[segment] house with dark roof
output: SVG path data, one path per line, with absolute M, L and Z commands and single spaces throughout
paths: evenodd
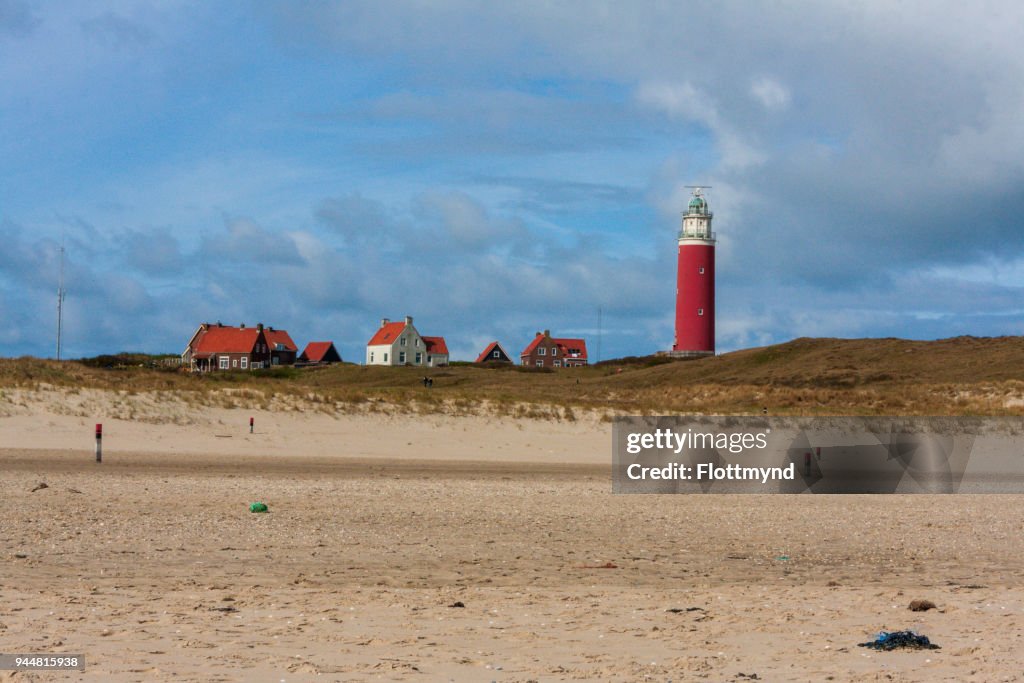
M 251 329 L 243 324 L 238 327 L 226 326 L 219 323 L 202 323 L 191 338 L 182 354 L 183 366 L 193 371 L 243 370 L 264 368 L 271 364 L 271 347 L 262 323 Z
M 588 365 L 587 354 L 585 339 L 576 338 L 553 338 L 548 329 L 543 332 L 537 332 L 535 337 L 520 355 L 522 366 L 555 368 L 566 367 L 578 367 Z
M 305 364 L 318 365 L 336 363 L 342 362 L 342 358 L 331 341 L 326 341 L 322 342 L 309 342 L 298 358 L 298 362 Z
M 512 359 L 498 341 L 493 341 L 484 349 L 476 359 L 475 363 L 479 364 L 488 363 L 513 363 Z
M 449 361 L 449 353 L 444 337 L 421 336 L 414 326 L 412 316 L 406 316 L 403 322 L 392 322 L 388 319 L 382 319 L 381 324 L 368 343 L 366 349 L 366 365 L 377 365 L 402 366 L 407 365 L 429 367 L 447 365 Z

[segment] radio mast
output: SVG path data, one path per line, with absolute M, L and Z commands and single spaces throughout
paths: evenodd
M 65 249 L 62 242 L 60 249 L 60 268 L 59 283 L 57 295 L 57 323 L 56 346 L 56 360 L 61 361 L 62 325 L 63 302 L 65 298 L 66 292 L 64 284 L 64 271 Z

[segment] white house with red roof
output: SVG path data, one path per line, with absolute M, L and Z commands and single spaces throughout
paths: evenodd
M 548 329 L 543 332 L 537 332 L 534 338 L 521 354 L 521 362 L 524 366 L 553 368 L 566 367 L 580 367 L 588 364 L 586 344 L 585 340 L 580 338 L 553 338 Z
M 382 319 L 381 324 L 367 345 L 366 352 L 366 365 L 403 366 L 407 365 L 429 367 L 447 365 L 449 361 L 449 354 L 444 337 L 421 336 L 413 325 L 412 316 L 406 316 L 403 322 L 392 322 L 388 319 Z

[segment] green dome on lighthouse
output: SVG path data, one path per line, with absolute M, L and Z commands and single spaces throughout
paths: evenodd
M 709 213 L 709 209 L 706 201 L 701 195 L 695 195 L 690 201 L 688 205 L 688 214 L 698 214 L 705 215 Z

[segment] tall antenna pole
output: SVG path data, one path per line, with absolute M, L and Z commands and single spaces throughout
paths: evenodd
M 601 356 L 602 330 L 602 308 L 600 305 L 598 308 L 598 332 L 597 355 L 597 362 L 601 362 L 602 357 Z
M 62 323 L 62 315 L 63 303 L 65 298 L 64 275 L 64 267 L 65 249 L 62 242 L 60 249 L 60 273 L 58 290 L 57 295 L 57 324 L 56 347 L 56 360 L 61 361 Z

